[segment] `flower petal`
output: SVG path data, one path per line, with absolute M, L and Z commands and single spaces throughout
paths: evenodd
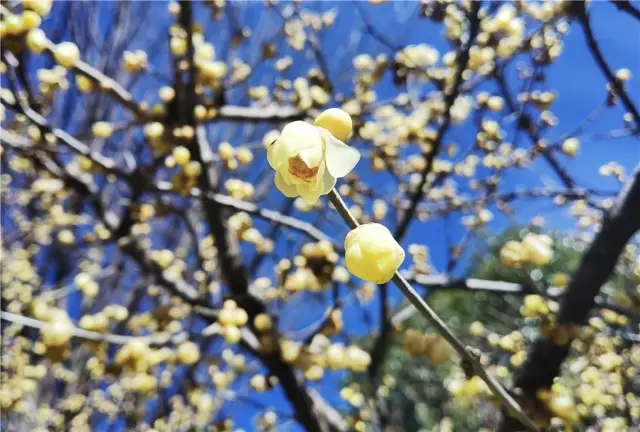
M 307 148 L 301 150 L 298 155 L 307 166 L 307 167 L 311 168 L 319 166 L 322 160 L 323 154 L 323 146 L 321 145 L 311 147 Z
M 275 143 L 271 145 L 270 145 L 268 149 L 267 150 L 267 158 L 268 162 L 272 169 L 277 170 L 279 165 L 275 159 L 275 155 L 274 151 Z
M 274 179 L 275 186 L 286 196 L 290 198 L 293 198 L 298 196 L 298 194 L 295 186 L 287 184 L 284 180 L 279 172 L 276 172 Z
M 311 186 L 307 185 L 297 185 L 297 193 L 304 199 L 311 204 L 315 204 L 318 200 L 322 193 L 322 189 L 319 187 L 315 188 Z
M 322 147 L 322 138 L 319 133 L 319 128 L 302 121 L 295 121 L 285 126 L 276 143 L 278 156 L 284 158 L 292 157 L 298 155 L 302 149 L 318 146 Z
M 332 176 L 336 178 L 341 178 L 347 175 L 353 169 L 360 159 L 360 155 L 359 151 L 349 146 L 338 140 L 327 132 L 324 136 L 326 145 L 325 154 L 325 160 L 327 165 L 327 169 Z
M 336 183 L 336 178 L 331 175 L 327 169 L 325 169 L 322 181 L 323 181 L 322 188 L 322 195 L 326 195 L 327 194 L 333 189 Z

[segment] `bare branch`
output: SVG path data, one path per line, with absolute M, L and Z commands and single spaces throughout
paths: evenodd
M 556 327 L 563 327 L 581 326 L 596 303 L 596 299 L 601 287 L 612 273 L 620 255 L 628 241 L 640 228 L 640 164 L 633 175 L 622 190 L 614 206 L 603 222 L 601 229 L 582 258 L 579 266 L 572 276 L 560 305 Z M 530 349 L 525 363 L 516 375 L 515 386 L 523 391 L 524 395 L 531 399 L 535 398 L 537 389 L 550 387 L 554 378 L 559 374 L 560 367 L 569 353 L 569 343 L 560 345 L 545 337 L 540 337 Z M 515 424 L 504 430 L 517 430 L 518 423 Z

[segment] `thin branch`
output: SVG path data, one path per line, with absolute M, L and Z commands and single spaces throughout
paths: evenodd
M 615 95 L 619 97 L 626 109 L 633 115 L 635 123 L 635 129 L 640 130 L 640 113 L 626 91 L 622 82 L 618 80 L 605 60 L 593 33 L 590 21 L 590 15 L 586 8 L 584 1 L 577 1 L 571 3 L 571 8 L 577 17 L 583 29 L 588 47 L 602 72 L 605 76 L 615 91 Z
M 382 33 L 378 32 L 375 28 L 370 22 L 364 11 L 361 6 L 358 0 L 353 0 L 353 5 L 360 17 L 363 22 L 368 34 L 378 41 L 380 43 L 389 49 L 393 51 L 399 51 L 401 47 L 394 43 L 388 40 Z
M 513 398 L 496 379 L 485 370 L 478 357 L 471 348 L 464 345 L 453 333 L 444 322 L 426 302 L 412 287 L 400 273 L 396 272 L 392 280 L 410 302 L 436 329 L 456 351 L 460 356 L 464 364 L 468 365 L 471 370 L 484 381 L 506 409 L 514 416 L 519 419 L 528 430 L 536 431 L 539 429 L 536 425 L 527 415 Z M 333 189 L 328 195 L 331 202 L 339 214 L 351 229 L 357 228 L 358 224 L 351 214 L 337 191 Z
M 612 0 L 611 3 L 619 10 L 628 14 L 638 20 L 640 20 L 640 10 L 634 7 L 629 0 Z
M 320 241 L 322 240 L 331 242 L 338 253 L 343 253 L 344 249 L 342 245 L 313 225 L 309 223 L 274 210 L 263 208 L 256 204 L 250 202 L 239 200 L 224 194 L 214 193 L 203 195 L 201 190 L 197 188 L 192 188 L 189 196 L 203 200 L 212 201 L 223 207 L 245 212 L 280 225 L 286 226 L 302 233 L 313 239 Z M 163 192 L 171 192 L 174 190 L 169 182 L 159 182 L 156 186 L 157 190 Z
M 313 116 L 313 112 L 305 112 L 292 107 L 249 107 L 225 105 L 219 108 L 217 115 L 213 120 L 221 120 L 235 122 L 279 122 L 287 122 L 304 119 L 308 116 Z
M 500 294 L 512 294 L 516 295 L 541 294 L 548 298 L 556 300 L 562 298 L 564 293 L 554 287 L 550 287 L 544 293 L 530 285 L 518 283 L 483 279 L 471 278 L 452 279 L 445 275 L 428 275 L 414 274 L 411 272 L 402 272 L 403 276 L 409 281 L 421 286 L 429 289 L 429 294 L 435 290 L 458 290 L 479 291 Z M 609 309 L 626 316 L 633 318 L 640 317 L 637 312 L 628 309 L 608 302 L 602 299 L 596 298 L 596 307 L 603 309 Z M 394 325 L 398 325 L 410 318 L 416 313 L 416 309 L 412 306 L 406 306 L 394 314 L 391 320 Z
M 150 117 L 149 113 L 143 110 L 128 91 L 114 80 L 89 64 L 79 59 L 72 69 L 73 72 L 85 76 L 101 89 L 105 91 L 121 104 L 137 116 L 142 119 Z M 53 58 L 56 45 L 48 39 L 45 46 L 45 51 Z
M 72 336 L 83 339 L 98 342 L 104 342 L 113 344 L 124 345 L 134 341 L 144 341 L 151 345 L 165 345 L 181 343 L 187 339 L 187 335 L 183 332 L 170 336 L 138 336 L 120 335 L 108 333 L 101 333 L 87 330 L 73 326 L 71 332 Z M 13 323 L 33 328 L 41 329 L 47 325 L 47 323 L 36 319 L 4 311 L 0 311 L 0 318 Z
M 421 174 L 421 179 L 411 197 L 409 209 L 405 212 L 394 233 L 394 237 L 400 240 L 406 233 L 412 220 L 419 203 L 424 193 L 423 189 L 427 182 L 428 175 L 431 171 L 435 159 L 440 149 L 444 137 L 451 125 L 451 108 L 458 96 L 461 85 L 463 81 L 463 73 L 468 63 L 470 57 L 469 53 L 472 46 L 479 31 L 480 25 L 480 20 L 478 16 L 481 4 L 481 1 L 472 2 L 469 18 L 470 26 L 468 39 L 464 47 L 460 51 L 457 57 L 457 62 L 458 67 L 450 93 L 445 96 L 445 108 L 443 121 L 438 130 L 437 135 L 432 147 L 431 152 L 427 155 L 425 166 Z

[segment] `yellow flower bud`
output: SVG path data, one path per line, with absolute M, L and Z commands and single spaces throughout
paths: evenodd
M 200 175 L 202 171 L 202 167 L 198 161 L 191 161 L 185 166 L 184 171 L 185 175 L 189 176 L 190 177 L 196 177 Z
M 51 193 L 56 193 L 64 188 L 64 183 L 62 180 L 56 179 L 41 178 L 36 180 L 32 183 L 31 188 L 34 192 Z
M 80 52 L 76 44 L 69 42 L 64 42 L 57 45 L 54 50 L 54 57 L 57 62 L 63 67 L 68 69 L 73 67 L 79 61 L 80 57 Z
M 41 17 L 36 12 L 28 10 L 24 10 L 22 19 L 23 21 L 23 28 L 26 30 L 34 29 L 40 26 L 41 22 Z
M 144 126 L 144 134 L 150 139 L 157 139 L 161 137 L 163 135 L 164 131 L 164 127 L 162 123 L 156 122 L 152 122 L 154 123 L 149 123 Z
M 182 342 L 178 347 L 177 352 L 177 358 L 180 363 L 188 365 L 192 365 L 196 363 L 200 358 L 200 349 L 195 343 L 190 341 Z
M 450 358 L 453 353 L 453 349 L 445 339 L 439 335 L 425 335 L 425 354 L 430 361 L 436 365 L 439 365 L 450 359 Z
M 244 165 L 249 164 L 253 159 L 253 154 L 249 148 L 245 147 L 240 147 L 237 152 L 237 158 L 240 163 Z
M 553 251 L 551 247 L 553 243 L 552 239 L 549 236 L 540 234 L 529 233 L 522 239 L 522 244 L 527 251 L 529 261 L 538 266 L 541 266 L 549 263 L 553 257 Z
M 74 243 L 75 239 L 73 232 L 67 229 L 60 231 L 57 236 L 58 241 L 62 244 L 65 245 L 69 245 Z
M 88 93 L 92 92 L 95 88 L 94 84 L 90 79 L 83 75 L 77 75 L 76 78 L 76 85 L 81 93 Z
M 351 345 L 346 349 L 345 358 L 347 366 L 352 370 L 356 372 L 364 372 L 367 368 L 371 361 L 369 353 L 354 345 Z
M 631 79 L 632 75 L 631 71 L 627 68 L 622 68 L 618 70 L 617 70 L 615 74 L 616 79 L 623 82 L 625 81 L 629 81 Z
M 563 152 L 568 156 L 571 157 L 575 156 L 578 152 L 580 148 L 580 141 L 576 138 L 574 137 L 564 140 L 561 147 Z
M 319 381 L 324 375 L 324 369 L 321 367 L 317 365 L 313 365 L 307 369 L 304 373 L 304 377 L 308 380 L 313 381 Z
M 170 49 L 172 53 L 176 56 L 180 57 L 185 55 L 186 54 L 187 46 L 186 40 L 182 38 L 178 37 L 172 37 L 170 41 Z
M 113 131 L 113 127 L 110 123 L 102 121 L 98 121 L 92 125 L 92 132 L 95 137 L 101 139 L 107 139 L 112 136 Z
M 375 223 L 368 223 L 360 226 L 350 232 L 345 239 L 345 260 L 347 268 L 354 275 L 369 282 L 379 283 L 385 283 L 389 281 L 404 260 L 405 256 L 404 250 L 393 237 L 391 233 L 385 226 Z
M 9 14 L 4 22 L 7 34 L 13 35 L 17 35 L 23 32 L 24 26 L 23 17 L 18 15 Z
M 29 50 L 34 53 L 37 54 L 41 53 L 45 48 L 47 44 L 48 40 L 43 30 L 38 28 L 34 28 L 27 33 L 26 40 L 26 44 Z
M 175 161 L 177 165 L 184 167 L 185 166 L 189 163 L 190 159 L 190 153 L 188 149 L 183 146 L 179 146 L 173 149 L 173 156 Z
M 246 324 L 248 320 L 248 316 L 247 312 L 243 309 L 242 308 L 238 308 L 233 310 L 233 325 L 240 327 Z
M 341 369 L 346 366 L 346 354 L 344 346 L 341 344 L 333 344 L 329 346 L 326 352 L 326 357 L 328 366 L 333 370 Z
M 41 16 L 45 16 L 49 14 L 52 7 L 52 0 L 23 0 L 22 4 L 25 9 L 34 11 Z
M 553 274 L 551 279 L 552 285 L 559 288 L 563 288 L 568 284 L 569 280 L 569 275 L 565 273 L 557 273 Z
M 335 137 L 339 140 L 344 142 L 348 139 L 352 129 L 352 118 L 344 111 L 337 108 L 332 108 L 323 112 L 315 119 L 314 124 L 319 127 L 326 129 Z
M 161 100 L 165 102 L 170 102 L 175 96 L 175 91 L 172 87 L 168 86 L 164 86 L 160 88 L 158 93 Z
M 271 329 L 272 325 L 272 321 L 269 315 L 262 313 L 255 316 L 254 321 L 254 325 L 256 329 L 260 332 L 265 332 Z
M 227 342 L 231 344 L 233 344 L 238 343 L 241 339 L 242 336 L 241 331 L 238 327 L 233 325 L 229 325 L 224 328 L 224 337 Z
M 287 125 L 273 145 L 269 147 L 267 155 L 270 166 L 276 171 L 275 182 L 276 187 L 286 196 L 291 198 L 300 196 L 309 202 L 315 203 L 321 195 L 327 194 L 334 186 L 337 178 L 345 177 L 356 165 L 360 157 L 359 152 L 338 140 L 325 130 L 301 121 L 296 121 Z
M 231 159 L 235 155 L 235 151 L 233 147 L 230 143 L 226 142 L 221 142 L 218 148 L 218 153 L 221 159 L 226 161 L 227 160 Z
M 96 281 L 91 280 L 85 285 L 81 287 L 82 292 L 87 296 L 89 297 L 93 297 L 97 296 L 99 290 L 99 286 Z
M 483 324 L 479 321 L 474 321 L 470 326 L 469 331 L 472 336 L 478 337 L 483 335 L 485 331 L 485 328 Z
M 281 354 L 282 358 L 285 362 L 292 363 L 299 357 L 301 350 L 300 344 L 296 342 L 289 340 L 285 340 L 281 342 Z
M 573 422 L 578 420 L 578 412 L 577 414 L 575 403 L 572 397 L 568 395 L 554 395 L 548 403 L 549 409 L 557 416 L 563 419 Z
M 521 266 L 527 259 L 527 251 L 521 243 L 517 241 L 512 240 L 505 243 L 501 249 L 499 255 L 500 260 L 502 264 L 506 267 L 511 268 L 517 268 Z
M 223 78 L 227 74 L 228 70 L 227 66 L 224 62 L 218 61 L 205 61 L 198 64 L 199 69 L 202 76 L 207 79 L 217 81 Z
M 46 323 L 42 328 L 41 333 L 44 344 L 48 346 L 60 346 L 65 344 L 71 339 L 73 331 L 73 324 L 67 319 L 60 319 L 55 321 Z
M 254 375 L 250 380 L 250 385 L 255 391 L 259 392 L 263 392 L 267 390 L 267 383 L 265 377 L 262 375 Z
M 532 318 L 538 316 L 545 315 L 550 311 L 543 297 L 535 294 L 525 296 L 520 312 L 521 312 L 522 316 Z

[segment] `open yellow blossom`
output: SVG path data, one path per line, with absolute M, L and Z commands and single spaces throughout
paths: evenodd
M 370 223 L 359 226 L 350 232 L 345 239 L 345 259 L 348 270 L 357 277 L 367 281 L 380 284 L 388 282 L 405 259 L 405 252 L 385 226 L 375 223 Z
M 325 129 L 300 121 L 295 121 L 286 126 L 277 140 L 269 147 L 267 156 L 270 166 L 276 171 L 275 180 L 276 187 L 285 195 L 292 198 L 299 196 L 312 203 L 316 202 L 321 195 L 325 195 L 334 187 L 337 178 L 345 177 L 356 165 L 360 157 L 359 152 L 343 143 Z

